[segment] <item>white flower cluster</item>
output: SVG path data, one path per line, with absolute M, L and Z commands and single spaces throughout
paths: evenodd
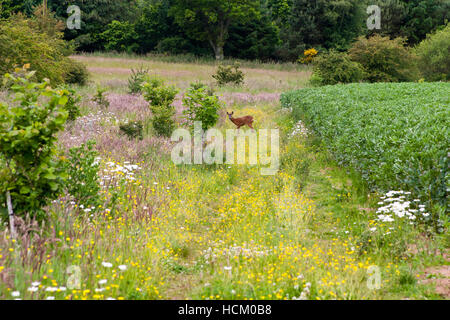
M 309 135 L 309 131 L 308 130 L 301 120 L 294 126 L 294 127 L 292 132 L 287 136 L 290 138 L 291 138 L 297 135 L 299 135 L 303 137 L 307 137 Z
M 135 171 L 142 169 L 137 165 L 130 164 L 130 162 L 126 161 L 123 166 L 117 163 L 111 161 L 106 163 L 107 168 L 103 169 L 103 173 L 106 175 L 102 175 L 102 180 L 99 185 L 103 186 L 104 185 L 115 177 L 122 175 L 125 177 L 126 181 L 133 181 L 137 179 L 133 176 L 135 175 Z
M 305 286 L 299 297 L 293 297 L 292 300 L 308 300 L 309 295 L 310 293 L 311 283 L 309 282 L 308 281 L 305 285 Z
M 221 256 L 225 256 L 231 258 L 236 258 L 242 256 L 247 257 L 259 257 L 268 255 L 271 251 L 270 249 L 266 249 L 259 246 L 253 245 L 249 245 L 244 242 L 243 246 L 234 245 L 230 247 L 226 248 L 214 247 L 210 247 L 202 252 L 207 264 L 211 261 L 215 261 L 217 257 Z
M 45 288 L 45 292 L 63 292 L 67 290 L 67 288 L 62 286 L 60 287 L 52 287 L 50 286 Z M 31 286 L 27 288 L 27 292 L 28 291 L 33 293 L 36 292 L 40 289 L 41 283 L 42 282 L 32 282 Z M 20 292 L 18 291 L 14 291 L 11 293 L 12 297 L 15 297 L 15 300 L 21 300 L 21 299 L 17 297 L 20 297 Z M 53 296 L 49 296 L 45 299 L 49 300 L 53 300 L 56 298 Z
M 410 220 L 410 224 L 413 224 L 413 221 L 417 219 L 420 215 L 423 217 L 428 217 L 429 213 L 425 212 L 425 205 L 420 204 L 420 200 L 415 198 L 412 202 L 407 200 L 407 196 L 411 194 L 411 192 L 397 191 L 390 191 L 380 198 L 384 201 L 377 203 L 382 206 L 378 208 L 377 212 L 378 220 L 382 222 L 394 222 L 396 217 L 402 219 L 406 219 Z M 417 209 L 413 208 L 416 207 Z

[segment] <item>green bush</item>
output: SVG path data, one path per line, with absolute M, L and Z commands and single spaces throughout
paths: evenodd
M 133 94 L 136 93 L 140 93 L 142 90 L 142 85 L 147 79 L 149 70 L 142 67 L 142 66 L 137 69 L 131 69 L 132 74 L 130 76 L 128 80 L 128 83 L 129 93 Z
M 105 88 L 97 87 L 97 90 L 95 95 L 93 96 L 92 101 L 94 101 L 97 105 L 106 109 L 109 107 L 110 103 L 104 95 L 104 93 L 108 90 Z
M 77 84 L 82 86 L 87 84 L 89 77 L 89 73 L 86 67 L 83 63 L 70 59 L 69 59 L 68 63 L 67 70 L 64 76 L 65 83 L 70 84 Z
M 183 104 L 186 108 L 183 112 L 189 125 L 193 126 L 194 121 L 201 121 L 203 130 L 207 130 L 216 124 L 219 116 L 217 111 L 221 108 L 221 104 L 217 96 L 213 94 L 211 95 L 207 87 L 201 84 L 195 84 L 189 88 L 183 100 Z
M 154 105 L 156 106 L 151 106 L 151 110 L 153 115 L 151 121 L 153 128 L 158 136 L 170 137 L 175 128 L 175 123 L 173 119 L 175 112 L 175 108 L 171 105 Z
M 127 136 L 130 140 L 134 139 L 138 138 L 136 139 L 142 140 L 143 138 L 143 125 L 141 121 L 134 121 L 130 122 L 124 123 L 119 126 L 120 131 Z
M 402 82 L 418 80 L 417 57 L 405 46 L 406 40 L 402 38 L 396 38 L 392 40 L 388 37 L 383 37 L 379 35 L 375 35 L 368 39 L 364 37 L 360 37 L 352 46 L 348 51 L 350 59 L 361 64 L 366 74 L 366 79 L 370 82 Z
M 151 78 L 142 85 L 142 90 L 145 100 L 149 102 L 149 107 L 152 113 L 152 124 L 155 131 L 158 135 L 167 137 L 171 135 L 175 127 L 175 123 L 173 119 L 175 113 L 175 109 L 172 104 L 179 90 L 172 86 L 165 86 L 164 80 L 157 78 Z
M 419 66 L 422 74 L 427 81 L 436 81 L 443 80 L 450 81 L 450 22 L 445 28 L 430 35 L 417 46 L 415 51 L 419 58 Z
M 359 63 L 351 61 L 346 53 L 342 53 L 332 50 L 330 52 L 317 56 L 314 61 L 313 75 L 310 81 L 311 84 L 319 86 L 324 85 L 332 85 L 340 83 L 346 83 L 359 82 L 364 79 L 364 72 L 362 67 Z
M 51 84 L 57 85 L 65 82 L 82 84 L 86 79 L 87 72 L 82 64 L 72 61 L 68 56 L 72 51 L 70 47 L 62 38 L 62 33 L 49 33 L 37 29 L 39 25 L 34 20 L 28 19 L 21 15 L 15 15 L 6 20 L 0 20 L 0 75 L 13 71 L 16 67 L 30 64 L 32 69 L 36 71 L 35 76 L 37 81 L 43 81 L 43 79 L 48 78 Z
M 449 177 L 448 138 L 450 134 L 450 83 L 415 83 L 393 84 L 357 84 L 330 86 L 313 89 L 305 89 L 284 94 L 281 99 L 284 107 L 292 107 L 294 117 L 304 120 L 322 139 L 325 144 L 341 165 L 348 165 L 358 170 L 373 189 L 378 189 L 384 192 L 399 189 L 411 192 L 430 204 L 435 203 L 446 204 L 447 184 Z
M 172 104 L 175 98 L 178 91 L 174 86 L 165 86 L 164 80 L 157 78 L 151 78 L 146 82 L 142 85 L 144 98 L 149 102 L 151 106 L 169 105 Z
M 10 191 L 15 215 L 23 216 L 27 213 L 41 221 L 45 216 L 44 207 L 59 196 L 62 190 L 67 176 L 64 167 L 63 157 L 57 157 L 57 151 L 56 147 L 57 135 L 63 128 L 68 116 L 64 107 L 68 100 L 68 90 L 55 90 L 50 88 L 48 82 L 38 83 L 30 81 L 35 72 L 30 72 L 23 75 L 15 76 L 8 74 L 4 77 L 13 83 L 10 89 L 15 95 L 15 102 L 8 105 L 0 102 L 0 157 L 4 162 L 0 168 L 0 212 L 6 215 L 5 200 L 6 191 Z
M 67 192 L 73 197 L 78 207 L 82 209 L 86 212 L 94 212 L 100 210 L 101 201 L 98 171 L 99 171 L 98 154 L 94 149 L 95 142 L 89 141 L 85 144 L 83 144 L 79 147 L 70 148 L 68 156 L 68 161 L 66 165 L 66 170 L 68 174 Z
M 68 121 L 75 121 L 80 115 L 81 114 L 78 106 L 81 100 L 81 97 L 74 89 L 70 88 L 65 88 L 66 91 L 67 89 L 68 95 L 68 100 L 65 106 L 64 106 L 66 110 L 68 113 Z
M 217 81 L 218 86 L 223 86 L 228 84 L 231 83 L 237 86 L 241 85 L 243 83 L 244 79 L 244 75 L 242 71 L 240 69 L 240 65 L 237 63 L 234 64 L 229 66 L 219 65 L 217 70 L 215 74 L 211 76 Z

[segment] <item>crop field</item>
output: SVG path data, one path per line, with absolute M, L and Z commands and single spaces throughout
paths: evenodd
M 303 90 L 286 94 L 282 99 L 284 108 L 292 107 L 294 116 L 307 122 L 321 138 L 340 164 L 351 166 L 361 172 L 368 182 L 382 190 L 409 190 L 431 203 L 445 205 L 447 194 L 447 184 L 450 178 L 448 170 L 448 149 L 450 134 L 450 98 L 448 94 L 450 87 L 449 83 L 407 83 L 405 84 L 358 84 L 339 86 L 331 86 L 318 89 Z
M 241 66 L 245 79 L 241 86 L 226 85 L 214 88 L 222 104 L 215 128 L 223 132 L 236 127 L 228 120 L 227 111 L 239 116 L 253 115 L 255 129 L 278 129 L 280 133 L 280 167 L 275 175 L 260 175 L 261 165 L 216 164 L 212 165 L 175 165 L 171 159 L 172 141 L 154 134 L 149 123 L 152 112 L 142 95 L 128 93 L 128 81 L 133 69 L 142 67 L 179 90 L 174 100 L 176 127 L 183 125 L 184 97 L 191 84 L 199 81 L 214 87 L 213 75 L 217 66 L 211 63 L 166 61 L 156 59 L 95 54 L 73 56 L 89 68 L 91 82 L 85 87 L 72 86 L 81 96 L 79 117 L 58 134 L 57 143 L 61 157 L 76 159 L 79 166 L 98 167 L 99 200 L 93 205 L 64 194 L 44 209 L 49 218 L 43 223 L 25 217 L 17 222 L 20 239 L 12 239 L 4 220 L 0 229 L 0 299 L 100 300 L 109 299 L 240 299 L 244 300 L 341 299 L 449 299 L 449 237 L 445 195 L 448 178 L 449 106 L 449 83 L 376 84 L 356 84 L 308 89 L 311 69 L 290 64 L 255 64 Z M 130 139 L 119 130 L 120 124 L 141 120 L 144 126 L 142 139 Z M 100 87 L 105 88 L 108 108 L 91 101 Z M 68 150 L 93 140 L 92 150 L 78 155 Z

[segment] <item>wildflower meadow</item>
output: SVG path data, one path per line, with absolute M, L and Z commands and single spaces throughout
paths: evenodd
M 26 5 L 0 0 L 0 300 L 189 300 L 209 304 L 232 300 L 243 301 L 268 316 L 273 300 L 289 301 L 301 315 L 303 300 L 450 300 L 450 223 L 448 207 L 450 112 L 449 60 L 450 32 L 446 1 L 375 1 L 375 5 L 364 0 L 316 1 L 203 0 L 81 1 L 26 1 Z M 178 315 L 208 315 L 215 310 L 189 309 L 187 302 Z

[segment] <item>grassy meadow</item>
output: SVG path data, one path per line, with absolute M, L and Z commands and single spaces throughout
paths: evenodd
M 76 60 L 86 64 L 91 74 L 91 84 L 77 89 L 82 96 L 81 116 L 60 134 L 58 144 L 62 151 L 94 139 L 99 153 L 101 194 L 105 203 L 96 214 L 63 196 L 47 208 L 50 218 L 42 227 L 26 219 L 20 223 L 21 238 L 12 240 L 6 227 L 0 227 L 0 299 L 235 299 L 313 299 L 449 299 L 448 280 L 440 271 L 449 272 L 449 233 L 437 234 L 428 232 L 419 226 L 396 221 L 395 227 L 377 219 L 377 211 L 385 196 L 370 189 L 358 173 L 338 164 L 312 130 L 292 116 L 292 110 L 280 106 L 281 93 L 306 87 L 312 72 L 308 68 L 287 64 L 242 64 L 246 82 L 241 87 L 227 86 L 215 89 L 223 103 L 217 128 L 223 130 L 235 128 L 224 112 L 233 110 L 237 116 L 253 115 L 256 129 L 280 129 L 280 169 L 275 176 L 261 176 L 259 166 L 235 165 L 174 165 L 170 159 L 171 140 L 155 136 L 147 126 L 142 140 L 131 140 L 119 133 L 118 124 L 127 120 L 147 120 L 151 115 L 146 102 L 141 96 L 128 94 L 128 79 L 132 68 L 144 67 L 181 90 L 175 102 L 177 122 L 181 121 L 182 95 L 192 82 L 199 81 L 212 85 L 216 65 L 208 62 L 186 62 L 128 56 L 112 56 L 96 54 L 75 56 Z M 90 101 L 98 86 L 105 87 L 110 106 L 104 110 Z

